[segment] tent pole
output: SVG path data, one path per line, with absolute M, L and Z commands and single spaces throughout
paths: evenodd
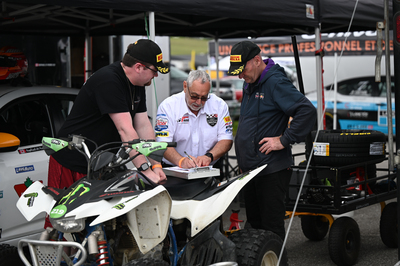
M 292 42 L 292 46 L 293 48 L 295 61 L 296 67 L 297 76 L 299 89 L 302 94 L 305 95 L 305 93 L 302 76 L 301 68 L 300 64 L 299 55 L 298 49 L 296 36 L 292 35 L 294 36 L 291 36 Z
M 109 49 L 109 64 L 112 64 L 114 61 L 114 47 L 113 42 L 114 36 L 110 36 L 108 37 Z
M 92 60 L 91 55 L 92 57 L 91 44 L 91 38 L 89 34 L 89 30 L 87 29 L 85 33 L 85 74 L 84 72 L 85 78 L 84 82 L 85 81 L 89 78 L 92 73 L 92 69 L 91 68 L 92 64 Z
M 220 96 L 219 91 L 220 86 L 219 81 L 219 48 L 218 35 L 218 31 L 215 35 L 215 53 L 216 71 L 216 95 L 219 96 Z
M 149 12 L 149 28 L 150 36 L 150 40 L 155 41 L 155 13 L 153 12 Z
M 323 96 L 322 75 L 322 55 L 320 51 L 321 47 L 321 43 L 320 28 L 318 27 L 316 28 L 315 29 L 315 38 L 316 60 L 316 68 L 317 100 L 317 110 L 318 126 L 318 130 L 323 130 L 324 128 L 324 120 L 323 116 L 324 104 Z
M 389 21 L 389 5 L 388 0 L 384 0 L 384 19 L 386 23 L 385 28 L 385 56 L 386 74 L 387 108 L 387 117 L 388 133 L 389 167 L 389 171 L 394 171 L 393 142 L 393 136 L 392 103 L 391 80 L 390 56 L 390 50 Z
M 396 167 L 399 168 L 400 144 L 400 108 L 398 107 L 400 104 L 400 64 L 394 63 L 394 71 L 395 107 L 395 111 L 396 141 L 395 143 L 396 147 L 396 158 L 395 156 L 396 163 Z M 399 62 L 400 60 L 400 46 L 397 41 L 399 37 L 398 28 L 396 21 L 397 21 L 400 10 L 400 3 L 396 0 L 392 0 L 393 10 L 393 50 L 394 62 Z M 399 228 L 400 222 L 400 190 L 398 184 L 397 186 L 397 228 Z M 397 242 L 398 246 L 397 250 L 398 254 L 398 259 L 400 262 L 400 234 L 397 234 Z M 399 184 L 400 176 L 400 171 L 396 170 L 396 183 Z M 385 62 L 389 59 L 385 58 Z M 390 74 L 386 73 L 386 77 Z
M 333 121 L 333 129 L 336 130 L 337 128 L 337 76 L 335 73 L 334 80 L 334 104 Z M 338 64 L 337 60 L 337 52 L 335 52 L 334 55 L 334 66 L 335 72 L 336 74 L 337 64 Z
M 153 78 L 153 90 L 147 90 L 147 93 L 150 93 L 151 101 L 150 108 L 147 110 L 149 111 L 148 115 L 152 118 L 151 122 L 154 128 L 155 124 L 155 120 L 157 113 L 158 104 L 156 98 L 156 78 Z M 155 42 L 155 13 L 153 12 L 149 12 L 149 39 Z
M 67 44 L 66 50 L 67 54 L 67 63 L 66 61 L 67 66 L 67 70 L 66 74 L 67 78 L 67 87 L 71 88 L 72 87 L 71 72 L 71 40 L 69 36 L 67 39 L 68 46 Z

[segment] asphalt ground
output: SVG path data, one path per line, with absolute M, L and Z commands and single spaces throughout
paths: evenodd
M 379 228 L 380 224 L 381 208 L 380 204 L 375 204 L 362 208 L 348 214 L 356 221 L 360 229 L 361 241 L 361 246 L 358 261 L 355 265 L 394 265 L 399 261 L 398 248 L 388 248 L 381 240 Z M 287 231 L 287 241 L 285 245 L 289 260 L 289 265 L 293 266 L 304 266 L 317 265 L 321 266 L 336 265 L 330 258 L 328 246 L 329 232 L 322 241 L 311 241 L 304 236 L 301 227 L 301 221 L 299 217 L 295 216 L 288 232 L 290 220 L 285 220 Z M 229 217 L 233 210 L 240 210 L 239 215 L 239 219 L 245 221 L 239 224 L 243 229 L 246 220 L 245 209 L 240 204 L 237 198 L 226 211 L 224 215 L 224 228 L 228 229 L 230 224 Z M 296 144 L 292 149 L 294 154 L 304 152 L 304 144 Z M 387 167 L 384 162 L 377 167 Z M 232 149 L 229 155 L 234 155 L 234 149 Z M 235 161 L 231 160 L 230 164 L 235 165 Z M 397 199 L 393 199 L 386 202 L 387 204 Z

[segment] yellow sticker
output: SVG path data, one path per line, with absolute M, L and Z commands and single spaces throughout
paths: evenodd
M 231 55 L 230 58 L 230 62 L 242 62 L 241 57 L 241 55 Z
M 158 62 L 162 61 L 163 57 L 162 53 L 156 56 L 157 62 Z
M 158 71 L 162 73 L 168 73 L 169 72 L 169 68 L 167 68 L 157 67 Z
M 156 132 L 156 137 L 168 137 L 169 136 L 169 132 L 165 131 L 159 131 L 161 132 Z

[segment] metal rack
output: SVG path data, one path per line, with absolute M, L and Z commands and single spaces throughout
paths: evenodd
M 310 166 L 307 172 L 306 179 L 302 188 L 301 195 L 296 211 L 299 212 L 306 212 L 330 214 L 341 214 L 395 198 L 397 197 L 397 191 L 394 181 L 396 177 L 396 173 L 390 173 L 388 169 L 376 169 L 376 173 L 386 172 L 372 177 L 368 170 L 368 166 L 375 165 L 383 160 L 372 160 L 367 162 L 338 167 L 326 166 Z M 306 166 L 293 166 L 293 173 L 286 204 L 288 211 L 292 211 L 298 194 L 300 189 L 300 185 L 306 169 Z M 350 179 L 354 179 L 354 182 L 346 182 Z M 329 182 L 329 186 L 325 183 L 326 178 Z
M 312 241 L 319 241 L 324 239 L 329 230 L 328 248 L 330 256 L 334 263 L 341 265 L 354 265 L 357 261 L 361 244 L 360 230 L 355 220 L 347 214 L 380 202 L 381 208 L 380 232 L 383 243 L 390 248 L 397 247 L 397 222 L 397 214 L 395 213 L 397 202 L 393 202 L 386 205 L 385 201 L 397 198 L 396 173 L 392 173 L 388 169 L 376 168 L 377 163 L 381 163 L 383 159 L 366 161 L 361 163 L 337 167 L 310 165 L 306 171 L 306 165 L 293 166 L 293 172 L 287 195 L 286 208 L 286 218 L 293 216 L 300 216 L 302 229 L 305 236 Z M 299 193 L 299 200 L 294 213 L 293 211 Z M 302 189 L 299 188 L 306 173 Z M 389 160 L 385 157 L 384 161 Z

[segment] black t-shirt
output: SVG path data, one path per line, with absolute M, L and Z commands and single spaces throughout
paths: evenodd
M 136 113 L 147 112 L 146 106 L 145 87 L 132 85 L 126 77 L 120 62 L 116 62 L 108 66 L 102 68 L 94 73 L 86 82 L 81 89 L 74 103 L 72 110 L 58 133 L 58 137 L 63 138 L 67 137 L 72 134 L 80 135 L 94 141 L 97 145 L 101 145 L 110 142 L 122 140 L 109 114 L 114 113 L 131 112 L 132 119 Z M 52 156 L 62 165 L 76 172 L 87 173 L 87 162 L 84 156 L 78 152 L 67 149 L 63 149 Z M 95 148 L 88 140 L 86 143 L 91 151 Z

